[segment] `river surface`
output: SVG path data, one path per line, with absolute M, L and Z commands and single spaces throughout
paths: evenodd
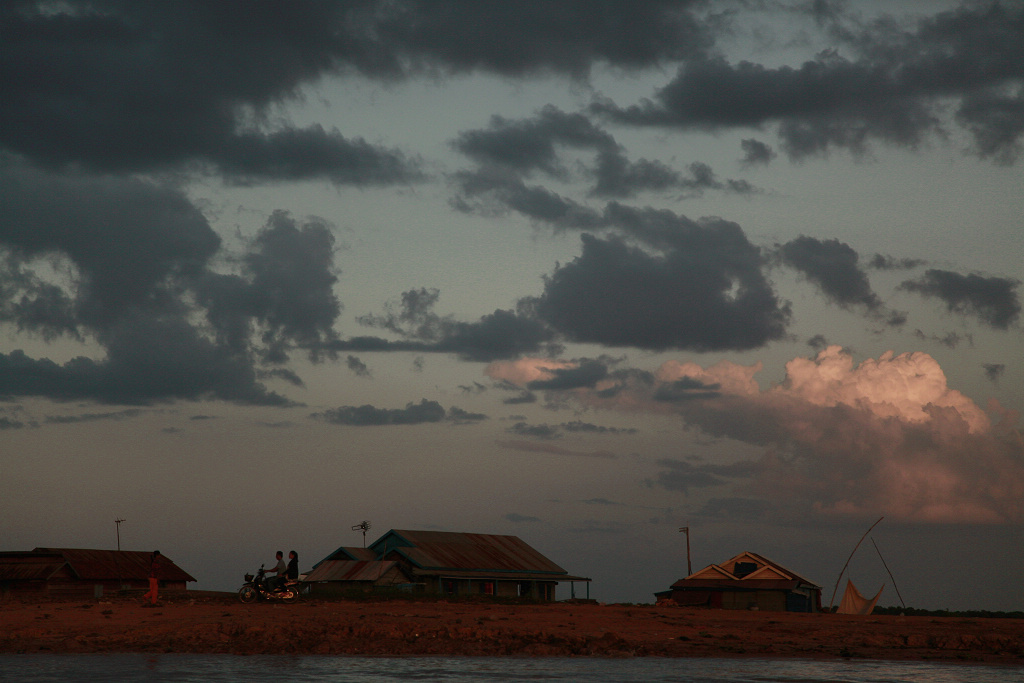
M 789 683 L 877 683 L 900 682 L 941 683 L 1019 683 L 1024 680 L 1024 667 L 853 660 L 836 661 L 755 659 L 673 658 L 604 659 L 590 658 L 397 657 L 293 656 L 274 655 L 258 656 L 167 654 L 161 655 L 127 654 L 52 655 L 27 654 L 23 655 L 0 655 L 0 680 L 32 683 L 78 681 L 230 682 L 334 681 L 343 682 L 436 681 L 464 682 L 491 681 L 590 681 L 601 683 L 715 682 L 720 683 L 784 682 Z

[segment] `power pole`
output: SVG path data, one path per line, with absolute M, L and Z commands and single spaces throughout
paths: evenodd
M 120 524 L 125 521 L 123 518 L 116 518 L 115 521 L 117 537 L 117 550 L 120 551 L 119 528 Z
M 689 531 L 689 527 L 681 527 L 678 531 L 686 535 L 687 566 L 687 576 L 691 576 L 692 572 L 691 559 L 690 554 Z

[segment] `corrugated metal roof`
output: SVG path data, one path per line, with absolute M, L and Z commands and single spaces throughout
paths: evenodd
M 679 580 L 671 586 L 675 588 L 692 588 L 716 586 L 734 585 L 738 587 L 747 584 L 748 588 L 759 587 L 754 584 L 762 584 L 766 589 L 770 584 L 781 588 L 792 584 L 801 583 L 807 586 L 820 589 L 821 587 L 762 555 L 747 551 L 731 558 L 723 563 L 710 565 L 688 577 Z M 733 570 L 736 563 L 751 562 L 757 566 L 755 570 L 741 577 L 734 574 Z M 769 567 L 779 573 L 785 578 L 766 579 L 762 571 L 764 567 Z M 716 579 L 701 577 L 697 578 L 701 573 L 706 573 L 708 569 L 712 569 L 722 577 Z
M 513 536 L 451 532 L 398 530 L 392 530 L 370 547 L 381 553 L 386 546 L 390 553 L 393 549 L 407 558 L 421 570 L 438 570 L 541 573 L 567 575 L 566 571 L 517 537 Z
M 62 556 L 58 554 L 38 554 L 22 551 L 0 553 L 0 580 L 9 581 L 44 581 L 52 576 L 62 568 L 66 563 Z
M 320 563 L 303 578 L 307 582 L 330 581 L 376 581 L 398 564 L 394 561 L 362 561 L 340 560 L 325 560 Z
M 418 576 L 433 576 L 448 579 L 483 579 L 506 580 L 551 581 L 571 581 L 590 582 L 591 578 L 558 573 L 547 574 L 538 572 L 506 572 L 484 571 L 436 570 L 421 570 L 413 569 L 413 575 Z
M 149 579 L 151 551 L 127 551 L 59 548 L 35 548 L 34 553 L 58 554 L 62 556 L 77 577 L 83 580 Z M 196 581 L 196 579 L 183 570 L 167 557 L 163 555 L 164 560 L 161 570 L 160 580 L 175 581 Z
M 331 560 L 340 561 L 344 560 L 359 561 L 372 561 L 377 559 L 377 553 L 373 550 L 369 548 L 353 547 L 343 547 L 337 549 L 327 556 L 324 560 Z

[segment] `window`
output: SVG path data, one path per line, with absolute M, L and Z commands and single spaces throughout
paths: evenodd
M 480 583 L 480 592 L 485 595 L 495 595 L 495 583 L 492 581 L 484 581 Z

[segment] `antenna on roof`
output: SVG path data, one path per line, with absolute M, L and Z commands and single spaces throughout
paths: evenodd
M 121 523 L 126 520 L 122 518 L 116 518 L 115 521 L 117 537 L 117 550 L 120 551 L 119 527 Z
M 360 523 L 351 527 L 352 531 L 362 531 L 363 539 L 363 547 L 366 548 L 366 532 L 370 529 L 371 525 L 370 521 L 365 520 Z

